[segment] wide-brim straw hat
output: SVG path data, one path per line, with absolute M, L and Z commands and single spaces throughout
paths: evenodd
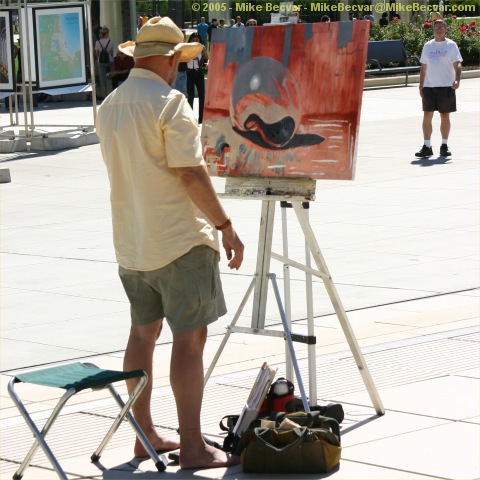
M 194 58 L 201 53 L 203 49 L 203 45 L 196 42 L 184 43 L 184 34 L 170 18 L 166 17 L 153 17 L 146 22 L 138 32 L 136 42 L 128 41 L 119 45 L 118 49 L 127 55 L 136 58 L 141 58 L 158 55 L 165 56 L 172 56 L 177 52 L 181 52 L 180 62 L 186 62 Z

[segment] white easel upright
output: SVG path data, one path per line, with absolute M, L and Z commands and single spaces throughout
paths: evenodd
M 315 406 L 317 401 L 316 384 L 316 365 L 313 309 L 312 276 L 320 277 L 324 284 L 377 415 L 383 415 L 385 411 L 343 306 L 309 222 L 304 203 L 314 200 L 316 181 L 307 179 L 271 179 L 247 177 L 243 178 L 227 178 L 224 198 L 261 199 L 262 204 L 256 272 L 234 316 L 205 376 L 206 384 L 231 334 L 236 332 L 241 333 L 281 337 L 287 341 L 286 350 L 287 377 L 291 379 L 293 367 L 301 395 L 305 411 L 310 411 L 310 405 Z M 289 267 L 294 267 L 306 273 L 306 280 L 308 335 L 296 335 L 290 332 L 291 325 L 289 281 Z M 288 258 L 288 241 L 286 233 L 286 209 L 291 203 L 305 238 L 306 260 L 305 265 Z M 269 280 L 272 284 L 282 321 L 284 332 L 264 329 L 268 288 Z M 308 344 L 309 390 L 308 401 L 305 393 L 293 345 L 294 341 Z M 282 209 L 283 256 L 272 252 L 272 243 L 276 202 L 281 202 Z M 270 272 L 270 262 L 271 258 L 284 263 L 286 311 L 283 307 L 275 275 Z M 254 291 L 251 327 L 240 327 L 236 324 L 252 292 Z M 317 269 L 310 267 L 310 254 L 314 259 Z

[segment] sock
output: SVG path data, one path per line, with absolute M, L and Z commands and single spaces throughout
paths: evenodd
M 448 143 L 448 139 L 442 139 L 442 144 L 447 145 Z
M 431 141 L 429 140 L 424 140 L 424 145 L 427 147 L 431 147 Z

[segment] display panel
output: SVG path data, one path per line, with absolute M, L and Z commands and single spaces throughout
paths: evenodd
M 13 35 L 11 11 L 0 11 L 0 89 L 3 91 L 10 92 L 15 90 L 16 78 L 14 64 L 14 58 Z
M 85 27 L 83 6 L 76 7 L 61 7 L 34 9 L 34 26 L 36 61 L 36 75 L 39 88 L 46 88 L 77 85 L 86 83 L 85 43 L 84 38 Z

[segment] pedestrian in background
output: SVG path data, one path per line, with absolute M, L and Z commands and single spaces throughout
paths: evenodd
M 199 113 L 198 122 L 200 125 L 203 121 L 203 115 L 205 95 L 205 77 L 204 77 L 208 61 L 208 54 L 201 38 L 197 33 L 193 33 L 189 38 L 189 42 L 197 42 L 203 45 L 202 49 L 198 54 L 198 55 L 187 62 L 187 92 L 188 102 L 193 110 L 195 94 L 195 89 L 197 90 L 199 106 Z
M 440 156 L 451 156 L 448 144 L 448 140 L 451 126 L 449 114 L 456 111 L 456 91 L 460 85 L 462 68 L 461 64 L 462 58 L 457 45 L 454 41 L 446 38 L 446 23 L 440 19 L 436 19 L 433 26 L 434 38 L 426 43 L 423 48 L 420 60 L 421 64 L 419 91 L 422 99 L 423 117 L 422 127 L 424 139 L 424 143 L 420 151 L 415 154 L 416 157 L 424 158 L 434 155 L 431 143 L 433 112 L 438 111 L 440 115 L 440 130 L 442 138 L 440 149 Z
M 109 36 L 109 29 L 105 26 L 100 29 L 99 38 L 95 43 L 95 56 L 97 60 L 96 65 L 99 77 L 100 87 L 100 98 L 102 99 L 106 97 L 108 92 L 107 79 L 107 75 L 113 68 L 113 59 L 114 45 Z M 103 57 L 102 50 L 108 54 L 108 62 L 103 61 Z
M 197 32 L 200 37 L 201 38 L 204 45 L 207 45 L 207 34 L 209 25 L 205 22 L 205 17 L 201 17 L 200 22 L 197 26 Z

